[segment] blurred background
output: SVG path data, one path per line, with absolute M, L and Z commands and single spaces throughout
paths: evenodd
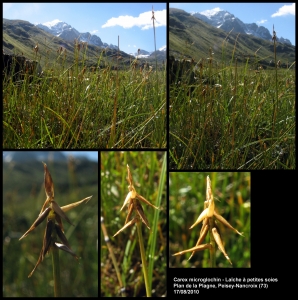
M 63 221 L 65 233 L 73 251 L 81 258 L 77 261 L 72 255 L 60 250 L 60 266 L 62 286 L 62 296 L 77 297 L 98 297 L 98 291 L 98 151 L 3 151 L 3 297 L 50 297 L 54 296 L 53 287 L 52 255 L 46 255 L 45 259 L 36 269 L 31 278 L 27 278 L 38 260 L 43 241 L 43 236 L 46 225 L 46 219 L 26 237 L 19 242 L 19 239 L 30 227 L 36 219 L 46 198 L 44 187 L 44 169 L 41 161 L 46 163 L 53 180 L 55 192 L 55 201 L 61 206 L 76 202 L 92 195 L 91 200 L 86 204 L 82 204 L 66 213 L 75 227 Z
M 129 165 L 131 174 L 133 178 L 133 183 L 137 193 L 141 195 L 151 203 L 156 206 L 159 192 L 162 195 L 159 214 L 157 221 L 157 228 L 156 235 L 153 234 L 153 219 L 156 210 L 148 205 L 140 201 L 140 203 L 148 220 L 151 231 L 142 223 L 142 229 L 146 256 L 153 263 L 152 280 L 152 296 L 165 296 L 167 288 L 166 276 L 167 264 L 167 194 L 166 171 L 164 179 L 162 179 L 162 167 L 164 162 L 167 158 L 164 151 L 103 151 L 101 154 L 101 215 L 104 219 L 104 225 L 107 231 L 121 276 L 125 291 L 122 295 L 126 296 L 141 297 L 146 296 L 138 237 L 136 228 L 136 224 L 131 225 L 113 238 L 113 235 L 124 226 L 127 214 L 127 206 L 120 212 L 122 206 L 128 193 L 127 168 L 127 164 Z M 121 296 L 120 291 L 121 287 L 106 243 L 101 232 L 101 248 L 100 252 L 101 258 L 101 296 Z M 153 255 L 150 255 L 150 249 L 153 242 L 157 243 L 154 249 Z M 135 213 L 133 213 L 130 219 L 134 217 Z M 158 190 L 164 185 L 161 191 Z M 150 264 L 148 259 L 147 263 Z
M 194 255 L 188 262 L 191 252 L 173 257 L 174 253 L 189 249 L 195 246 L 200 234 L 202 222 L 197 225 L 192 229 L 189 229 L 195 222 L 204 209 L 204 202 L 206 199 L 206 184 L 207 175 L 209 175 L 211 182 L 213 195 L 215 199 L 215 208 L 216 212 L 223 216 L 232 226 L 244 235 L 244 237 L 239 235 L 219 222 L 217 222 L 225 249 L 233 264 L 232 267 L 216 245 L 216 264 L 217 268 L 250 268 L 250 186 L 251 178 L 249 172 L 169 172 L 169 268 L 209 268 L 209 250 L 196 251 Z M 210 241 L 208 233 L 202 245 Z

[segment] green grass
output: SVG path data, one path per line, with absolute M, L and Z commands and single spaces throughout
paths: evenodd
M 197 69 L 197 77 L 212 78 L 215 85 L 203 83 L 203 80 L 198 79 L 197 83 L 192 85 L 186 80 L 170 86 L 169 133 L 170 169 L 177 169 L 187 168 L 212 169 L 296 169 L 295 152 L 295 64 L 288 66 L 288 69 L 269 69 L 256 72 L 250 69 L 252 64 L 238 64 L 235 56 L 230 61 L 226 60 L 225 49 L 223 45 L 222 54 L 222 61 L 218 63 L 210 63 L 213 54 L 211 52 L 202 62 L 203 67 Z
M 204 202 L 206 199 L 206 178 L 209 174 L 211 181 L 213 194 L 215 201 L 215 211 L 224 217 L 234 228 L 243 233 L 244 238 L 217 221 L 225 249 L 233 264 L 233 268 L 246 268 L 250 267 L 250 173 L 246 172 L 213 172 L 209 173 L 199 172 L 170 172 L 169 178 L 170 182 L 169 191 L 169 268 L 206 268 L 210 267 L 209 262 L 209 250 L 205 250 L 196 252 L 189 262 L 188 259 L 191 253 L 188 253 L 174 257 L 173 254 L 194 247 L 199 237 L 202 224 L 196 225 L 193 229 L 189 229 L 195 222 L 200 214 L 204 209 Z M 228 268 L 232 267 L 221 252 L 216 245 L 216 268 Z M 210 242 L 208 233 L 206 237 L 202 244 Z
M 101 152 L 101 215 L 104 219 L 105 226 L 108 233 L 117 263 L 119 267 L 123 284 L 126 288 L 125 296 L 146 296 L 145 284 L 141 265 L 141 257 L 137 234 L 136 225 L 131 226 L 125 229 L 113 238 L 114 234 L 123 227 L 127 213 L 127 209 L 120 210 L 128 193 L 127 169 L 125 165 L 129 165 L 136 191 L 155 206 L 159 206 L 161 209 L 157 210 L 140 202 L 148 220 L 151 231 L 142 223 L 142 233 L 148 266 L 149 280 L 149 285 L 152 286 L 152 296 L 160 296 L 165 295 L 167 287 L 166 279 L 167 253 L 166 255 L 167 241 L 167 235 L 166 222 L 167 218 L 166 169 L 166 157 L 165 152 L 111 152 Z M 110 255 L 102 233 L 101 238 L 101 296 L 120 296 L 120 287 L 116 272 Z
M 73 149 L 78 148 L 140 148 L 144 147 L 157 148 L 166 148 L 166 74 L 165 65 L 153 66 L 153 70 L 148 66 L 142 69 L 137 65 L 138 61 L 127 63 L 108 60 L 103 49 L 95 58 L 97 67 L 105 66 L 94 73 L 86 63 L 87 46 L 79 50 L 75 46 L 74 61 L 70 66 L 66 61 L 67 55 L 57 53 L 54 63 L 47 57 L 43 58 L 44 74 L 42 80 L 33 75 L 33 80 L 26 74 L 22 83 L 18 82 L 14 83 L 9 76 L 4 79 L 3 86 L 3 148 L 26 149 L 36 148 L 40 149 L 61 148 Z M 113 70 L 112 65 L 118 66 L 118 70 Z M 36 60 L 40 60 L 40 56 L 36 56 Z

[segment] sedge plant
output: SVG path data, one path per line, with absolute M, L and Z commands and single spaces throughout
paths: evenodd
M 87 203 L 91 198 L 92 196 L 87 197 L 77 202 L 64 206 L 60 207 L 54 199 L 54 186 L 52 178 L 46 164 L 44 162 L 44 182 L 46 197 L 47 197 L 36 220 L 32 225 L 19 240 L 23 239 L 25 237 L 47 218 L 46 228 L 44 234 L 43 243 L 39 258 L 34 268 L 28 276 L 29 279 L 33 274 L 37 267 L 43 260 L 47 253 L 52 253 L 54 286 L 54 293 L 55 297 L 60 297 L 61 295 L 60 263 L 58 249 L 62 250 L 72 255 L 78 260 L 79 258 L 72 250 L 70 245 L 64 233 L 64 229 L 62 219 L 73 225 L 65 213 L 71 209 L 83 203 Z
M 210 268 L 215 268 L 216 264 L 215 255 L 215 248 L 217 244 L 219 250 L 220 250 L 231 265 L 232 263 L 225 249 L 217 224 L 217 222 L 221 222 L 224 225 L 238 234 L 242 236 L 244 235 L 236 229 L 223 217 L 215 211 L 215 204 L 211 186 L 211 181 L 208 175 L 207 177 L 206 200 L 204 203 L 204 209 L 196 221 L 189 229 L 193 229 L 197 225 L 202 222 L 202 226 L 200 232 L 199 238 L 195 246 L 189 249 L 178 252 L 172 255 L 176 256 L 191 252 L 191 254 L 188 260 L 190 260 L 193 256 L 196 251 L 200 251 L 208 249 L 210 254 Z M 203 243 L 208 232 L 209 232 L 210 241 L 204 244 Z
M 140 201 L 158 210 L 159 208 L 152 204 L 142 196 L 136 192 L 135 187 L 134 189 L 133 181 L 129 166 L 127 165 L 128 178 L 127 179 L 129 184 L 128 188 L 129 192 L 127 195 L 123 205 L 120 210 L 121 211 L 128 204 L 128 212 L 124 226 L 117 232 L 112 236 L 114 237 L 128 227 L 136 223 L 139 243 L 142 262 L 142 265 L 144 277 L 146 292 L 147 297 L 151 297 L 151 292 L 149 275 L 148 270 L 144 245 L 144 242 L 142 234 L 142 223 L 144 223 L 146 227 L 150 230 L 150 228 L 148 220 L 141 205 Z M 135 211 L 135 216 L 130 220 L 131 216 Z

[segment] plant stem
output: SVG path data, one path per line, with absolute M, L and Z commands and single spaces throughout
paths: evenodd
M 137 222 L 137 228 L 139 240 L 140 250 L 141 254 L 143 271 L 144 275 L 145 285 L 146 289 L 146 293 L 147 297 L 151 297 L 151 291 L 149 287 L 149 283 L 147 266 L 146 262 L 144 245 L 143 240 L 142 234 L 142 230 L 141 226 L 142 224 L 139 219 Z
M 212 216 L 210 219 L 209 217 L 209 231 L 210 239 L 210 243 L 212 246 L 212 248 L 210 250 L 210 268 L 214 268 L 216 267 L 215 256 L 215 241 L 212 233 L 212 229 L 214 226 L 214 220 Z
M 58 250 L 59 251 L 57 247 L 52 246 L 52 255 L 53 269 L 54 287 L 54 296 L 57 297 L 61 297 L 61 286 L 60 273 L 59 254 Z

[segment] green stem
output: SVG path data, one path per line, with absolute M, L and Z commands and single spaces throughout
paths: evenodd
M 54 296 L 57 297 L 61 297 L 61 286 L 60 273 L 59 254 L 58 250 L 59 251 L 57 247 L 52 246 L 51 250 L 52 254 L 53 269 L 54 287 Z M 53 243 L 54 245 L 54 242 Z
M 212 246 L 212 248 L 210 250 L 210 268 L 214 268 L 216 267 L 215 254 L 215 241 L 212 233 L 212 229 L 214 226 L 214 220 L 212 216 L 210 219 L 209 217 L 209 229 L 210 243 Z
M 144 276 L 146 291 L 146 293 L 147 297 L 151 297 L 151 291 L 149 287 L 149 282 L 147 266 L 146 262 L 144 244 L 142 234 L 142 230 L 141 226 L 142 224 L 139 219 L 137 222 L 137 228 L 139 240 L 140 249 L 142 261 L 142 264 Z

